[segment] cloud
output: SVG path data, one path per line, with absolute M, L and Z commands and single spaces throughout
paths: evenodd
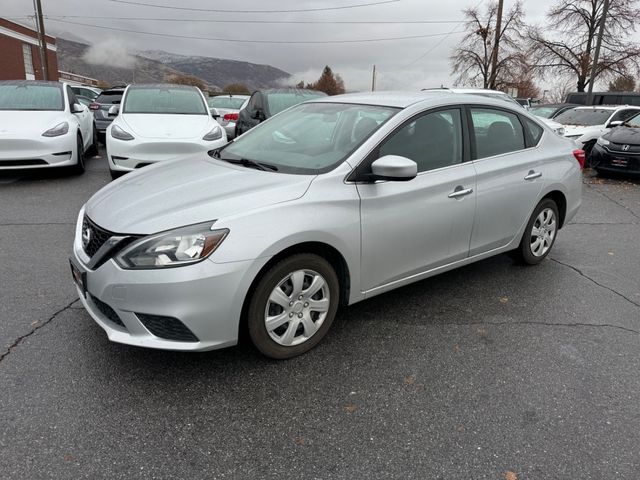
M 83 58 L 87 63 L 91 64 L 123 68 L 131 68 L 135 65 L 136 61 L 135 57 L 128 53 L 125 43 L 117 39 L 111 38 L 95 44 L 85 51 Z

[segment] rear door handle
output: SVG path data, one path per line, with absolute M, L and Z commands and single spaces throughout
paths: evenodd
M 473 189 L 471 188 L 464 189 L 463 187 L 455 187 L 457 188 L 453 192 L 448 195 L 449 198 L 458 198 L 473 193 Z
M 523 178 L 526 180 L 532 180 L 538 178 L 542 176 L 542 173 L 540 172 L 536 172 L 532 170 L 530 170 L 528 174 Z

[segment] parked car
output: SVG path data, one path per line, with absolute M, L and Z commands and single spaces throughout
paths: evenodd
M 15 81 L 0 81 L 0 169 L 22 169 L 64 167 L 77 174 L 83 173 L 85 168 L 84 157 L 87 152 L 97 153 L 97 140 L 92 116 L 89 110 L 78 102 L 68 84 L 54 81 L 40 81 L 19 80 Z
M 239 136 L 263 121 L 284 110 L 300 103 L 317 98 L 326 96 L 326 94 L 318 91 L 304 89 L 287 88 L 283 89 L 271 89 L 254 91 L 246 106 L 240 110 L 238 121 L 236 125 L 236 136 Z
M 640 113 L 624 122 L 619 121 L 614 123 L 610 131 L 598 139 L 591 152 L 591 165 L 600 175 L 612 172 L 623 173 L 640 174 Z
M 122 98 L 121 106 L 115 105 L 109 109 L 108 114 L 116 117 L 107 128 L 106 145 L 108 163 L 112 178 L 116 178 L 127 172 L 158 162 L 184 157 L 189 154 L 204 152 L 223 146 L 227 143 L 226 135 L 222 127 L 210 116 L 206 100 L 202 93 L 197 87 L 167 84 L 137 84 L 128 86 Z
M 526 109 L 524 105 L 506 93 L 501 91 L 488 89 L 472 88 L 465 87 L 457 88 L 459 87 L 453 88 L 440 87 L 438 88 L 432 88 L 422 89 L 422 91 L 435 91 L 455 93 L 474 95 L 496 99 L 507 103 L 511 105 L 516 105 Z M 564 126 L 559 123 L 547 118 L 539 118 L 558 135 L 563 136 L 564 134 Z
M 590 105 L 631 105 L 640 106 L 640 92 L 593 92 L 593 97 Z M 573 92 L 567 94 L 565 101 L 567 103 L 573 103 L 583 105 L 587 104 L 587 92 Z
M 579 104 L 563 103 L 558 103 L 554 104 L 540 104 L 531 106 L 529 110 L 530 112 L 539 117 L 549 119 L 553 119 L 560 114 L 566 111 L 576 107 L 581 106 Z
M 119 105 L 121 101 L 126 87 L 122 86 L 123 87 L 115 87 L 102 91 L 92 104 L 89 107 L 94 114 L 95 121 L 99 139 L 102 143 L 106 143 L 105 134 L 107 128 L 113 120 L 113 116 L 109 116 L 108 113 L 109 109 L 114 105 Z
M 257 348 L 267 356 L 282 359 L 301 354 L 316 346 L 328 332 L 338 308 L 496 254 L 512 251 L 527 264 L 539 264 L 551 251 L 560 228 L 573 218 L 581 203 L 583 152 L 518 106 L 484 97 L 420 92 L 377 92 L 318 98 L 288 109 L 217 150 L 146 168 L 103 188 L 86 203 L 79 213 L 71 261 L 80 301 L 112 341 L 152 348 L 199 351 L 234 345 L 244 325 Z
M 93 101 L 99 96 L 102 91 L 100 88 L 81 85 L 82 86 L 71 86 L 72 91 L 77 95 L 75 96 L 81 96 L 89 98 Z
M 565 136 L 579 143 L 585 151 L 588 159 L 591 151 L 598 138 L 608 132 L 615 122 L 623 122 L 640 112 L 640 107 L 626 106 L 593 106 L 591 107 L 578 107 L 566 111 L 557 116 L 554 120 L 564 125 L 565 129 Z
M 236 124 L 239 116 L 239 112 L 243 106 L 247 104 L 250 97 L 249 95 L 233 95 L 221 95 L 208 98 L 208 104 L 212 115 L 225 130 L 228 140 L 234 139 L 235 135 Z

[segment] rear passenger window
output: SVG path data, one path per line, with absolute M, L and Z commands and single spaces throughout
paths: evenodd
M 493 109 L 471 108 L 471 113 L 473 125 L 473 133 L 475 137 L 476 151 L 476 157 L 479 159 L 516 151 L 525 149 L 525 139 L 522 125 L 519 120 L 517 115 L 504 111 Z
M 524 118 L 524 123 L 527 130 L 532 141 L 532 144 L 528 146 L 536 146 L 539 142 L 542 136 L 544 129 L 538 125 L 534 122 L 527 118 Z

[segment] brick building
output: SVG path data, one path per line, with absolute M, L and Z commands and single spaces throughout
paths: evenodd
M 32 79 L 39 80 L 43 79 L 42 65 L 38 41 L 38 35 L 36 30 L 0 17 L 0 80 Z M 56 39 L 46 34 L 47 54 L 47 60 L 49 80 L 59 80 Z

